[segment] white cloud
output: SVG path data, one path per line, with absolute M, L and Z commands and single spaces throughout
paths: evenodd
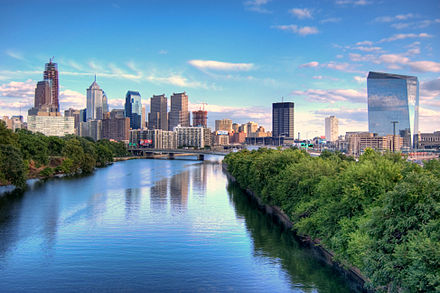
M 78 92 L 71 90 L 67 89 L 60 92 L 60 96 L 59 98 L 60 104 L 60 108 L 63 109 L 73 108 L 76 109 L 82 109 L 86 107 L 86 97 L 85 95 Z
M 332 61 L 328 63 L 321 65 L 324 67 L 345 72 L 358 72 L 358 71 L 354 69 L 354 65 L 349 63 L 339 63 Z
M 169 54 L 167 53 L 169 52 L 163 49 L 161 49 L 158 53 L 158 54 L 163 55 Z
M 299 8 L 296 8 L 289 10 L 289 13 L 293 15 L 299 19 L 308 19 L 312 18 L 312 12 L 310 9 L 306 8 L 301 9 Z
M 23 82 L 12 81 L 8 83 L 0 85 L 0 116 L 5 115 L 17 115 L 20 111 L 23 113 L 27 112 L 27 110 L 33 106 L 36 82 L 30 79 Z
M 305 64 L 300 65 L 299 68 L 304 68 L 317 67 L 319 66 L 319 62 L 315 61 L 310 62 Z
M 365 45 L 370 46 L 374 45 L 373 44 L 373 42 L 371 41 L 360 41 L 362 42 L 357 42 L 356 45 L 361 46 Z
M 372 21 L 377 22 L 389 22 L 406 20 L 414 17 L 414 14 L 410 13 L 406 14 L 401 14 L 393 16 L 385 16 L 377 17 Z
M 188 63 L 193 66 L 201 70 L 205 70 L 226 71 L 248 71 L 254 68 L 254 64 L 250 63 L 236 63 L 224 62 L 209 60 L 192 60 L 188 61 Z
M 357 90 L 351 89 L 331 89 L 327 90 L 319 89 L 309 89 L 304 91 L 296 90 L 292 92 L 293 95 L 304 96 L 307 100 L 311 102 L 328 103 L 332 104 L 338 102 L 366 103 L 366 92 L 361 92 Z
M 409 65 L 412 70 L 418 72 L 440 72 L 440 64 L 439 62 L 429 61 L 413 61 L 415 62 L 410 62 Z
M 339 5 L 347 5 L 362 6 L 370 4 L 372 4 L 372 1 L 362 0 L 337 0 L 335 3 Z
M 272 26 L 272 28 L 275 28 L 280 30 L 287 31 L 303 36 L 320 33 L 316 27 L 312 27 L 308 26 L 300 27 L 297 25 L 292 25 L 294 24 L 290 25 L 282 25 Z
M 363 83 L 366 82 L 366 77 L 364 76 L 355 76 L 353 77 L 355 81 L 359 83 Z
M 343 19 L 334 17 L 333 18 L 329 18 L 321 20 L 320 23 L 324 24 L 325 23 L 336 23 L 341 21 Z
M 21 53 L 13 50 L 6 50 L 5 52 L 6 56 L 7 54 L 8 56 L 21 61 L 24 61 L 25 59 Z
M 365 52 L 368 52 L 379 51 L 383 49 L 380 47 L 371 47 L 360 46 L 352 48 L 358 50 Z
M 378 43 L 389 42 L 395 41 L 397 40 L 401 40 L 409 38 L 428 38 L 432 37 L 432 36 L 426 33 L 421 33 L 417 34 L 411 33 L 407 33 L 409 34 L 396 34 L 390 37 L 381 39 Z
M 249 0 L 245 2 L 244 1 L 244 5 L 247 10 L 256 12 L 261 13 L 270 13 L 272 12 L 264 7 L 270 0 Z

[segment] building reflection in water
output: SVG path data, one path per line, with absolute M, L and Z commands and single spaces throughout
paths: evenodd
M 186 209 L 187 205 L 188 196 L 189 190 L 189 185 L 190 171 L 185 171 L 180 173 L 173 176 L 170 180 L 170 204 L 173 209 L 182 210 Z
M 125 215 L 126 219 L 134 218 L 138 216 L 141 198 L 140 193 L 141 193 L 139 188 L 129 188 L 125 190 Z
M 168 179 L 167 177 L 155 182 L 155 184 L 151 187 L 150 192 L 150 199 L 151 211 L 155 212 L 158 211 L 166 211 L 167 201 Z
M 195 194 L 202 194 L 202 195 L 206 194 L 207 182 L 207 178 L 208 172 L 212 167 L 213 166 L 207 163 L 203 163 L 198 165 L 194 168 L 192 168 L 191 173 L 192 192 Z

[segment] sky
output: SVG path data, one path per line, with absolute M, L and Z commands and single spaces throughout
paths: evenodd
M 86 90 L 93 81 L 96 73 L 98 83 L 108 96 L 110 108 L 122 108 L 127 90 L 139 91 L 149 112 L 149 98 L 153 95 L 164 94 L 169 98 L 173 93 L 187 91 L 191 110 L 198 110 L 204 102 L 208 113 L 208 126 L 213 127 L 215 119 L 229 118 L 238 123 L 254 121 L 271 131 L 271 108 L 273 102 L 290 101 L 295 103 L 295 133 L 300 132 L 302 137 L 324 136 L 324 117 L 334 114 L 339 120 L 339 132 L 368 130 L 366 77 L 369 71 L 375 71 L 417 76 L 420 83 L 420 132 L 432 132 L 440 129 L 440 0 L 327 0 L 287 1 L 275 0 L 169 1 L 165 0 L 137 1 L 73 1 L 67 0 L 43 1 L 0 0 L 0 116 L 19 114 L 26 115 L 33 102 L 36 83 L 43 78 L 44 65 L 53 56 L 59 70 L 61 111 L 71 107 L 80 109 L 86 106 Z

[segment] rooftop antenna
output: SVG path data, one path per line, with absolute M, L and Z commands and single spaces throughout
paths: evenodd
M 54 58 L 54 55 L 51 59 L 50 57 L 50 62 L 48 63 L 52 63 L 52 62 Z
M 96 82 L 96 74 L 95 72 L 95 77 L 94 81 Z
M 284 102 L 284 97 L 282 95 L 282 102 Z

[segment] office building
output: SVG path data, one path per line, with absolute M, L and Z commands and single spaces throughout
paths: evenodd
M 237 123 L 233 123 L 232 126 L 232 130 L 234 133 L 238 133 L 239 131 L 240 124 Z
M 144 129 L 144 130 L 137 129 L 135 130 L 130 130 L 130 145 L 135 146 L 147 148 L 160 149 L 177 149 L 177 133 L 173 131 L 170 131 L 158 129 L 148 130 Z
M 177 134 L 177 147 L 186 147 L 203 148 L 211 145 L 211 132 L 209 128 L 197 127 L 176 127 L 175 130 Z
M 144 106 L 142 106 L 142 110 L 141 123 L 141 129 L 147 128 L 146 127 L 146 107 Z
M 193 116 L 193 125 L 191 126 L 197 127 L 201 126 L 202 127 L 207 127 L 207 118 L 208 120 L 207 113 L 209 112 L 202 110 L 197 110 L 199 111 L 194 111 L 192 112 Z
M 228 119 L 224 119 L 220 120 L 215 120 L 215 131 L 224 130 L 222 131 L 232 132 L 232 120 Z
M 102 120 L 89 120 L 86 122 L 80 122 L 79 131 L 79 136 L 84 137 L 89 137 L 96 141 L 102 139 Z
M 440 131 L 436 131 L 432 133 L 421 133 L 418 137 L 417 144 L 417 148 L 422 149 L 440 149 Z
M 50 62 L 45 64 L 44 79 L 44 80 L 48 80 L 50 81 L 51 91 L 51 99 L 50 108 L 52 108 L 54 112 L 59 112 L 60 109 L 59 104 L 59 85 L 58 72 L 57 63 L 53 63 L 51 58 Z
M 74 108 L 70 108 L 67 110 L 65 110 L 64 115 L 66 117 L 72 117 L 74 118 L 74 122 L 75 134 L 78 134 L 79 132 L 79 124 L 81 121 L 81 114 L 80 110 L 72 109 Z
M 125 102 L 125 117 L 131 118 L 130 119 L 130 128 L 134 129 L 138 129 L 142 128 L 142 108 L 141 97 L 138 91 L 128 91 L 126 95 Z
M 169 116 L 169 130 L 172 131 L 176 126 L 189 127 L 190 125 L 190 113 L 188 110 L 188 95 L 184 92 L 182 93 L 174 93 L 170 98 L 171 102 Z
M 274 138 L 281 137 L 285 137 L 294 138 L 294 102 L 280 102 L 278 103 L 273 103 L 272 105 L 273 109 L 272 114 L 272 135 Z
M 328 142 L 335 142 L 338 138 L 339 133 L 338 126 L 338 119 L 334 116 L 330 116 L 325 118 L 325 137 Z
M 109 118 L 103 119 L 102 122 L 102 139 L 106 139 L 120 141 L 128 141 L 129 139 L 130 122 L 130 118 L 126 117 L 119 117 L 116 115 L 111 115 L 112 113 L 110 113 Z
M 419 116 L 419 85 L 417 77 L 375 72 L 370 72 L 367 79 L 368 95 L 368 120 L 370 133 L 376 133 L 380 136 L 390 135 L 394 135 L 394 124 L 395 126 L 395 134 L 403 137 L 404 141 L 404 147 L 409 148 L 414 147 L 414 136 L 418 134 Z
M 168 130 L 168 120 L 167 103 L 167 99 L 165 95 L 154 95 L 150 100 L 150 112 L 148 115 L 148 129 L 157 129 Z
M 249 136 L 256 132 L 258 128 L 258 124 L 255 122 L 251 121 L 249 122 L 245 124 L 244 123 L 245 130 L 244 132 Z
M 28 130 L 35 133 L 39 132 L 47 136 L 64 136 L 70 134 L 74 134 L 75 132 L 74 121 L 74 117 L 52 116 L 30 115 L 27 120 L 28 126 Z
M 350 155 L 359 156 L 364 152 L 366 148 L 370 148 L 382 152 L 387 151 L 392 152 L 396 152 L 400 151 L 403 145 L 403 138 L 399 136 L 388 135 L 384 136 L 379 136 L 379 135 L 367 132 L 346 132 L 346 139 L 348 147 L 348 154 Z
M 95 80 L 87 90 L 87 120 L 102 120 L 104 116 L 105 111 L 109 109 L 107 109 L 103 108 L 106 106 L 106 102 L 104 100 L 104 92 L 99 86 L 96 81 L 96 77 L 95 75 Z

